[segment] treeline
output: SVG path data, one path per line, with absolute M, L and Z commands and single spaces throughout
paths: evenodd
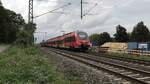
M 135 25 L 133 29 L 132 32 L 127 32 L 126 28 L 120 25 L 116 26 L 116 32 L 113 36 L 115 37 L 111 37 L 109 33 L 105 32 L 104 32 L 100 34 L 92 34 L 90 37 L 90 41 L 91 39 L 92 44 L 98 46 L 104 44 L 106 42 L 149 42 L 150 40 L 150 32 L 147 26 L 143 24 L 145 23 L 142 21 Z
M 22 16 L 20 15 L 22 14 L 17 14 L 13 11 L 6 9 L 1 5 L 0 6 L 0 43 L 10 43 L 8 44 L 12 43 L 24 45 L 29 45 L 33 44 L 34 39 L 33 34 L 36 28 L 36 25 L 31 23 L 26 23 Z

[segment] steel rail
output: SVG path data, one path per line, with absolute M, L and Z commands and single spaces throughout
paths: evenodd
M 91 65 L 90 66 L 99 70 L 107 71 L 108 72 L 112 74 L 116 74 L 115 75 L 125 79 L 128 80 L 133 81 L 131 82 L 136 82 L 136 84 L 150 84 L 150 83 L 146 82 L 147 81 L 140 80 L 140 79 L 125 75 L 112 70 L 107 69 L 106 67 L 102 67 L 95 64 L 93 64 L 87 61 L 99 62 L 98 63 L 101 62 L 99 63 L 103 63 L 117 67 L 123 68 L 128 70 L 126 71 L 131 70 L 134 72 L 141 73 L 139 74 L 149 75 L 150 73 L 148 72 L 143 71 L 135 69 L 120 65 L 118 65 L 111 63 L 98 60 L 90 58 L 77 55 L 65 53 L 63 51 L 53 50 L 50 49 L 51 51 L 57 53 L 55 54 L 60 54 L 61 55 L 72 59 L 78 61 L 87 65 Z M 88 61 L 83 60 L 81 59 L 85 59 Z

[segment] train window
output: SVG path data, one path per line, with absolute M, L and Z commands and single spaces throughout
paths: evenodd
M 74 42 L 75 41 L 75 37 L 67 37 L 66 39 L 65 37 L 65 42 Z
M 64 43 L 63 40 L 59 40 L 55 42 L 58 44 L 63 44 Z
M 88 35 L 84 32 L 78 32 L 78 34 L 80 38 L 80 39 L 84 40 L 88 38 Z

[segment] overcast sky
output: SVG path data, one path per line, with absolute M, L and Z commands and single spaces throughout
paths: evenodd
M 37 25 L 38 29 L 37 28 L 37 32 L 47 32 L 46 38 L 47 37 L 52 37 L 57 36 L 62 34 L 61 30 L 62 31 L 70 32 L 71 31 L 81 30 L 87 32 L 89 35 L 93 33 L 109 32 L 112 36 L 115 32 L 115 26 L 119 24 L 127 28 L 128 32 L 131 32 L 134 26 L 140 21 L 144 21 L 144 22 L 150 29 L 150 17 L 149 19 L 150 13 L 150 0 L 84 0 L 82 1 L 90 3 L 88 4 L 84 4 L 83 6 L 83 10 L 85 14 L 89 9 L 93 8 L 89 13 L 90 15 L 85 16 L 81 21 L 80 16 L 80 0 L 34 0 L 34 16 L 41 14 L 59 7 L 64 5 L 68 3 L 71 3 L 71 5 L 61 9 L 60 9 L 55 12 L 65 12 L 65 14 L 61 14 L 51 13 L 41 17 L 34 19 L 34 21 Z M 25 20 L 27 21 L 28 11 L 28 0 L 2 0 L 3 6 L 6 8 L 13 10 L 18 13 L 21 13 Z M 44 33 L 39 33 L 35 35 L 40 39 L 40 40 L 44 38 L 45 38 Z M 94 7 L 96 3 L 99 4 L 95 7 Z

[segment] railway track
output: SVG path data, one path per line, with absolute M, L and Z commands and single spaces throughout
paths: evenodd
M 116 59 L 122 61 L 133 63 L 136 64 L 134 63 L 146 66 L 149 66 L 150 68 L 150 61 L 147 61 L 140 59 L 141 60 L 137 59 L 126 59 L 122 57 L 113 57 L 109 54 L 104 54 L 92 53 L 88 53 L 91 55 L 95 54 L 93 55 L 98 56 L 99 56 L 107 58 Z
M 54 49 L 48 49 L 51 51 L 61 55 L 77 61 L 85 64 L 92 67 L 97 69 L 99 70 L 103 70 L 104 72 L 108 72 L 108 73 L 116 76 L 122 79 L 124 79 L 128 81 L 129 82 L 131 82 L 131 84 L 150 84 L 150 72 L 148 71 L 143 70 L 136 68 L 126 66 L 121 64 L 117 64 L 110 61 L 107 61 L 103 59 L 99 59 L 94 57 L 88 56 L 83 56 L 83 53 L 82 55 L 76 54 L 75 53 L 62 50 Z
M 76 55 L 85 56 L 83 57 L 87 56 L 85 57 L 91 57 L 96 59 L 105 61 L 117 64 L 123 65 L 129 67 L 138 69 L 143 70 L 149 72 L 150 72 L 150 64 L 148 65 L 144 63 L 138 62 L 139 61 L 135 62 L 132 62 L 123 60 L 113 59 L 105 57 L 97 56 L 85 53 L 79 52 L 75 53 L 77 52 L 67 51 L 63 50 L 62 52 L 64 52 Z M 60 50 L 59 49 L 59 51 L 60 51 Z
M 114 59 L 106 57 L 97 56 L 85 53 L 84 53 L 78 52 L 80 53 L 76 53 L 81 55 L 84 56 L 93 57 L 97 59 L 100 59 L 111 62 L 118 64 L 119 64 L 130 67 L 135 68 L 146 71 L 150 72 L 150 63 L 146 62 L 145 64 L 145 62 L 137 61 L 130 61 L 126 60 L 128 61 L 124 60 L 120 59 L 121 60 L 117 59 Z
M 74 53 L 76 55 L 80 55 L 89 57 L 93 57 L 98 59 L 102 59 L 108 61 L 120 64 L 128 66 L 135 68 L 141 68 L 143 71 L 143 69 L 147 71 L 150 71 L 150 62 L 142 62 L 137 60 L 133 61 L 126 60 L 120 59 L 111 58 L 99 55 L 97 55 L 93 54 L 93 55 L 90 53 L 91 54 L 87 53 L 79 52 L 75 53 L 72 51 L 63 51 L 69 53 Z

